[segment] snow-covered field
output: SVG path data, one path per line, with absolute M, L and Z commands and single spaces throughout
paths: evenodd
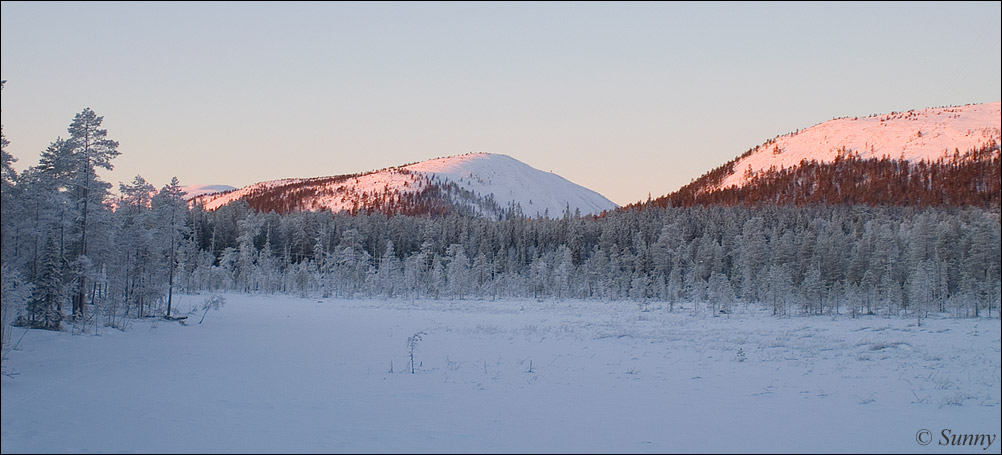
M 825 317 L 776 318 L 754 307 L 715 317 L 687 306 L 669 313 L 657 304 L 642 312 L 637 304 L 572 301 L 350 301 L 228 294 L 222 310 L 189 316 L 187 326 L 161 320 L 135 321 L 127 331 L 105 328 L 93 333 L 29 331 L 5 362 L 2 380 L 2 452 L 833 452 L 1000 453 L 1000 386 L 1000 319 L 928 319 L 919 328 L 913 319 Z M 944 434 L 991 434 L 993 445 L 943 446 Z M 414 353 L 416 371 L 411 375 L 407 340 L 422 331 Z M 200 306 L 206 295 L 181 297 L 180 309 Z M 24 331 L 15 328 L 15 342 Z

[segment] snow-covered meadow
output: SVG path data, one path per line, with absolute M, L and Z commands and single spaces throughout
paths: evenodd
M 13 329 L 18 348 L 5 359 L 2 381 L 2 452 L 807 452 L 999 453 L 1002 443 L 959 446 L 941 445 L 945 434 L 1001 434 L 1000 319 L 928 318 L 918 327 L 915 320 L 877 316 L 857 318 L 822 316 L 777 318 L 755 305 L 715 316 L 701 308 L 675 306 L 673 313 L 656 303 L 643 310 L 636 303 L 565 300 L 441 301 L 306 299 L 286 296 L 228 294 L 220 311 L 193 312 L 184 324 L 156 319 L 135 320 L 125 332 L 107 327 L 82 333 Z M 198 308 L 208 295 L 179 297 L 181 311 Z M 415 372 L 411 374 L 409 340 L 414 342 Z

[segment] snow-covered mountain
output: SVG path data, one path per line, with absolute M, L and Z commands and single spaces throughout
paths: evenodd
M 472 153 L 463 155 L 430 160 L 403 167 L 411 172 L 434 176 L 434 181 L 453 182 L 464 191 L 483 196 L 490 195 L 502 208 L 514 203 L 520 206 L 524 214 L 531 216 L 544 215 L 548 213 L 551 218 L 561 216 L 568 207 L 572 213 L 578 209 L 583 214 L 592 214 L 616 208 L 615 204 L 597 192 L 573 183 L 556 174 L 538 170 L 506 155 L 485 153 Z
M 517 210 L 530 217 L 542 216 L 559 217 L 568 209 L 573 213 L 592 214 L 616 208 L 615 204 L 598 193 L 571 182 L 555 174 L 538 170 L 506 155 L 486 153 L 471 153 L 441 158 L 365 173 L 324 177 L 284 179 L 261 182 L 223 193 L 202 195 L 193 199 L 193 203 L 204 204 L 205 209 L 213 210 L 238 200 L 245 200 L 255 209 L 283 213 L 302 210 L 361 211 L 380 211 L 388 213 L 443 213 L 455 211 L 497 218 Z
M 1001 142 L 1002 119 L 1001 102 L 954 107 L 932 108 L 865 117 L 850 117 L 831 120 L 806 129 L 778 137 L 761 145 L 735 163 L 732 172 L 714 188 L 742 186 L 758 175 L 769 170 L 796 167 L 803 161 L 833 162 L 840 153 L 855 153 L 862 159 L 887 157 L 915 162 L 923 160 L 931 162 L 947 156 L 957 150 L 965 152 L 982 146 L 990 141 Z
M 999 145 L 1002 141 L 1002 102 L 933 108 L 864 117 L 848 117 L 835 119 L 771 139 L 693 181 L 679 190 L 655 201 L 659 204 L 682 205 L 697 203 L 844 203 L 939 204 L 960 205 L 998 199 Z

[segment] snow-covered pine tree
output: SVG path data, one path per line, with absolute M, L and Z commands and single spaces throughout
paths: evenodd
M 164 316 L 171 318 L 174 288 L 179 256 L 183 243 L 190 240 L 191 229 L 188 223 L 188 208 L 178 178 L 174 176 L 151 200 L 151 205 L 154 213 L 156 236 L 160 243 L 159 248 L 161 256 L 166 256 L 167 306 Z
M 60 330 L 63 317 L 62 306 L 65 288 L 61 272 L 63 268 L 54 237 L 51 233 L 47 237 L 38 275 L 34 283 L 34 291 L 28 306 L 27 321 L 22 325 L 49 330 Z
M 79 239 L 72 253 L 74 258 L 71 262 L 79 265 L 74 280 L 76 286 L 72 293 L 73 315 L 76 319 L 84 318 L 87 288 L 87 279 L 95 262 L 88 258 L 88 239 L 89 219 L 94 218 L 94 212 L 108 209 L 104 203 L 111 185 L 101 180 L 96 173 L 97 168 L 113 170 L 112 160 L 120 154 L 117 150 L 119 143 L 107 137 L 107 130 L 101 128 L 103 117 L 98 116 L 89 108 L 85 108 L 82 112 L 76 115 L 68 129 L 70 136 L 66 142 L 67 148 L 59 151 L 68 154 L 63 157 L 68 165 L 65 183 L 79 216 L 75 229 Z

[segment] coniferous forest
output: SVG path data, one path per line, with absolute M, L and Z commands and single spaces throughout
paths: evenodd
M 721 203 L 654 201 L 595 216 L 564 215 L 558 218 L 527 218 L 515 210 L 498 220 L 446 210 L 417 213 L 358 211 L 353 213 L 257 211 L 243 200 L 210 212 L 187 203 L 177 178 L 159 189 L 140 176 L 119 185 L 117 196 L 97 172 L 112 169 L 119 145 L 101 125 L 103 119 L 88 108 L 74 117 L 64 138 L 53 140 L 36 165 L 15 173 L 4 137 L 2 185 L 2 292 L 5 344 L 10 334 L 7 324 L 58 330 L 70 323 L 121 326 L 130 318 L 174 316 L 174 295 L 218 290 L 347 298 L 446 299 L 486 299 L 507 298 L 631 300 L 646 310 L 655 307 L 674 312 L 682 301 L 725 314 L 738 305 L 767 307 L 774 315 L 895 315 L 920 318 L 937 313 L 959 317 L 998 316 L 1001 288 L 998 148 L 970 152 L 982 166 L 966 166 L 959 161 L 921 165 L 935 170 L 978 174 L 954 185 L 987 185 L 991 197 L 968 201 L 932 195 L 938 177 L 927 179 L 883 162 L 863 163 L 864 174 L 885 173 L 907 191 L 877 200 L 795 198 L 750 202 L 737 193 L 717 193 Z M 837 181 L 851 159 L 805 168 L 819 182 Z M 804 181 L 797 176 L 781 174 L 772 181 Z M 746 190 L 745 196 L 772 183 L 761 182 Z M 915 195 L 907 188 L 927 188 Z

